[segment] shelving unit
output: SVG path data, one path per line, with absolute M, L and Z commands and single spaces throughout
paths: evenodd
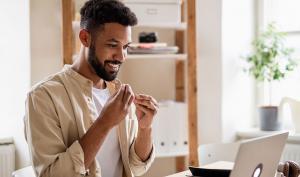
M 196 14 L 195 10 L 196 6 L 196 0 L 183 0 L 182 5 L 182 14 L 186 14 L 186 23 L 184 19 L 180 24 L 168 23 L 149 23 L 139 24 L 139 27 L 145 27 L 169 29 L 176 29 L 176 44 L 180 49 L 179 54 L 150 54 L 128 55 L 127 59 L 137 61 L 142 58 L 144 60 L 175 60 L 176 70 L 175 78 L 176 96 L 175 100 L 181 102 L 186 101 L 187 105 L 188 135 L 188 143 L 189 147 L 188 152 L 166 153 L 162 153 L 160 157 L 176 157 L 176 166 L 178 171 L 185 169 L 185 156 L 189 155 L 189 165 L 198 166 L 198 155 L 197 150 L 198 146 L 197 125 L 197 79 L 196 68 L 197 64 L 196 62 L 197 58 L 196 51 Z M 73 21 L 74 17 L 74 4 L 73 0 L 62 0 L 63 38 L 63 58 L 65 64 L 71 64 L 73 56 L 75 52 L 75 41 L 73 37 L 73 29 L 79 29 L 79 21 Z

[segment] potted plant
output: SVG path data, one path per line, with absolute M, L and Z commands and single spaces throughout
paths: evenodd
M 272 104 L 272 81 L 278 81 L 286 77 L 289 72 L 293 71 L 297 64 L 291 55 L 293 53 L 293 49 L 285 47 L 284 43 L 285 33 L 279 32 L 276 29 L 274 23 L 270 23 L 267 27 L 266 31 L 262 32 L 252 43 L 254 51 L 253 53 L 245 58 L 248 64 L 247 71 L 254 77 L 257 82 L 264 82 L 264 84 L 268 84 L 269 89 L 268 100 L 267 105 L 260 106 L 259 109 L 260 129 L 267 131 L 277 130 L 281 129 L 281 125 L 278 119 L 277 112 L 278 114 L 278 107 L 273 105 Z

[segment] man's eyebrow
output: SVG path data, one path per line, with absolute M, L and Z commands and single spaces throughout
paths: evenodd
M 109 42 L 114 42 L 119 43 L 121 42 L 113 38 L 106 40 Z
M 121 43 L 121 42 L 113 38 L 109 39 L 108 38 L 107 42 L 112 42 Z M 127 42 L 129 43 L 125 44 L 127 46 L 131 44 L 133 42 Z

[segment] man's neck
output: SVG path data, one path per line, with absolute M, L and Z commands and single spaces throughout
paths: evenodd
M 93 82 L 93 87 L 100 89 L 104 89 L 106 88 L 106 84 L 104 80 L 99 77 L 93 70 L 92 68 L 88 63 L 85 57 L 85 49 L 86 48 L 82 47 L 79 54 L 78 58 L 76 60 L 72 65 L 72 69 L 74 70 L 80 74 Z

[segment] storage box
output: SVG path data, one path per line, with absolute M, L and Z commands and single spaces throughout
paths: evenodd
M 188 154 L 188 135 L 187 108 L 187 104 L 182 102 L 166 101 L 163 102 L 159 102 L 159 109 L 153 123 L 153 135 L 154 143 L 156 148 L 157 156 L 182 156 Z
M 126 5 L 128 7 L 135 13 L 138 19 L 138 23 L 139 25 L 150 24 L 177 24 L 181 22 L 181 0 L 123 0 L 123 1 Z

